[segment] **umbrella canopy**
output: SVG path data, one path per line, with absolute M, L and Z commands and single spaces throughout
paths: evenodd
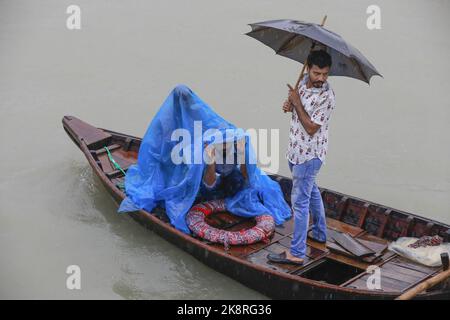
M 371 63 L 355 48 L 347 42 L 339 35 L 325 28 L 318 24 L 304 22 L 293 20 L 273 20 L 250 24 L 252 30 L 246 34 L 260 41 L 275 50 L 276 54 L 304 63 L 314 44 L 323 46 L 326 51 L 331 55 L 332 60 L 332 64 L 329 75 L 337 76 L 345 76 L 361 80 L 369 84 L 371 77 L 375 75 L 382 76 Z

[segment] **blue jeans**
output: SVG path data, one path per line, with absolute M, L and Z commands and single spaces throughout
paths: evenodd
M 326 241 L 326 222 L 324 206 L 320 192 L 315 182 L 315 179 L 322 165 L 322 161 L 318 158 L 314 158 L 301 164 L 295 165 L 289 162 L 289 167 L 293 176 L 293 185 L 291 195 L 291 203 L 294 214 L 294 228 L 293 239 L 291 243 L 291 254 L 302 259 L 306 257 L 306 242 L 309 223 L 309 214 L 310 210 L 313 219 L 312 236 L 320 241 Z

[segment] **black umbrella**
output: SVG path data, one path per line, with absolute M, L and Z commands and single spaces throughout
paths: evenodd
M 321 25 L 313 23 L 309 23 L 293 20 L 274 20 L 250 24 L 252 30 L 246 34 L 260 41 L 275 50 L 276 54 L 284 56 L 304 64 L 303 68 L 296 85 L 297 88 L 304 72 L 306 59 L 312 49 L 320 47 L 328 52 L 332 58 L 332 66 L 329 74 L 336 76 L 345 76 L 361 80 L 369 84 L 370 78 L 375 75 L 382 76 L 369 61 L 355 48 L 347 42 L 339 35 L 323 27 L 327 16 L 325 16 Z

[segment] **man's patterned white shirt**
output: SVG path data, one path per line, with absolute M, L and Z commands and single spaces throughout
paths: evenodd
M 309 89 L 305 87 L 308 80 L 308 75 L 305 76 L 299 86 L 299 95 L 306 112 L 314 123 L 321 125 L 318 131 L 312 137 L 307 133 L 299 120 L 295 108 L 292 112 L 289 139 L 289 146 L 285 157 L 293 164 L 300 164 L 316 157 L 324 163 L 327 152 L 328 144 L 328 133 L 330 116 L 335 107 L 335 94 L 328 82 L 325 82 L 321 88 L 310 87 Z

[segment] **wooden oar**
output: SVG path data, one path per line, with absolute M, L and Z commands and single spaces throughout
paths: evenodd
M 444 271 L 443 271 L 429 279 L 423 282 L 412 288 L 395 299 L 397 300 L 409 300 L 415 297 L 422 292 L 450 278 L 450 269 L 448 268 L 449 264 L 449 257 L 447 253 L 441 254 L 441 258 L 444 267 Z

